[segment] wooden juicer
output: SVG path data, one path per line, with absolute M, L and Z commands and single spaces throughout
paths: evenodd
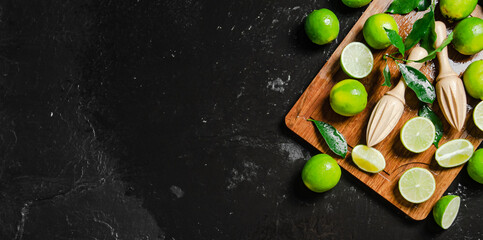
M 465 89 L 462 81 L 450 66 L 447 47 L 445 47 L 441 52 L 437 53 L 440 69 L 439 74 L 436 79 L 436 92 L 439 105 L 447 121 L 451 126 L 459 131 L 462 129 L 466 116 L 467 103 Z M 440 21 L 435 21 L 435 31 L 437 35 L 437 38 L 435 42 L 435 48 L 439 47 L 447 36 L 446 31 L 446 27 L 444 23 Z

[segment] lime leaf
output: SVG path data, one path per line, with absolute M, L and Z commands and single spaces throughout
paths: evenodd
M 435 24 L 434 13 L 433 9 L 431 9 L 432 15 L 433 15 L 428 24 L 428 28 L 426 33 L 421 39 L 420 45 L 428 51 L 426 52 L 430 52 L 434 51 L 434 43 L 436 40 L 437 36 L 435 30 Z
M 441 121 L 439 118 L 432 110 L 429 106 L 425 104 L 420 104 L 422 105 L 418 112 L 418 116 L 425 117 L 429 119 L 434 124 L 436 132 L 435 138 L 433 143 L 438 149 L 439 145 L 438 147 L 439 142 L 443 135 L 443 126 Z
M 401 74 L 409 88 L 413 90 L 420 101 L 427 103 L 433 103 L 436 97 L 434 86 L 429 82 L 425 75 L 418 70 L 413 67 L 398 63 Z
M 448 35 L 448 36 L 443 42 L 440 47 L 439 47 L 433 51 L 428 54 L 429 55 L 419 60 L 415 61 L 416 62 L 420 62 L 418 63 L 425 62 L 431 60 L 435 58 L 437 53 L 442 51 L 453 39 L 453 32 Z
M 391 76 L 390 75 L 390 70 L 387 62 L 386 60 L 386 65 L 383 71 L 384 79 L 385 80 L 383 84 L 382 85 L 382 86 L 386 86 L 391 87 L 391 83 L 390 80 Z
M 345 158 L 347 151 L 347 143 L 343 135 L 335 128 L 331 125 L 327 123 L 324 122 L 311 119 L 308 119 L 308 121 L 312 121 L 319 131 L 329 147 L 334 153 L 344 158 Z
M 414 9 L 419 5 L 419 0 L 394 0 L 389 7 L 386 12 L 392 13 L 395 14 L 406 14 L 410 12 Z
M 388 37 L 390 40 L 391 44 L 398 48 L 398 49 L 402 56 L 404 56 L 405 48 L 402 38 L 397 32 L 391 29 L 384 28 Z
M 423 11 L 427 9 L 428 9 L 431 4 L 431 0 L 419 0 L 416 8 L 417 8 L 418 11 Z
M 425 38 L 429 31 L 431 23 L 433 24 L 433 32 L 434 30 L 434 14 L 433 10 L 431 10 L 422 17 L 415 22 L 411 31 L 405 40 L 404 45 L 405 45 L 405 49 L 409 49 L 413 47 L 415 45 L 423 38 Z M 428 51 L 429 52 L 433 50 Z

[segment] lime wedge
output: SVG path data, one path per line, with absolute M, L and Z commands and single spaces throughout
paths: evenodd
M 435 158 L 439 165 L 446 168 L 458 166 L 467 162 L 471 157 L 473 153 L 474 149 L 472 143 L 465 139 L 455 139 L 445 143 L 439 147 L 435 153 Z
M 401 130 L 400 135 L 401 141 L 405 148 L 410 151 L 415 153 L 419 153 L 424 151 L 428 149 L 432 144 L 434 140 L 435 136 L 435 129 L 434 125 L 428 118 L 422 117 L 416 117 L 407 121 Z
M 451 226 L 455 219 L 458 213 L 460 205 L 460 197 L 455 195 L 448 195 L 443 197 L 439 200 L 438 201 L 433 208 L 433 216 L 437 224 L 443 228 L 443 229 L 447 229 Z
M 381 171 L 385 168 L 386 164 L 384 157 L 377 149 L 363 145 L 358 145 L 354 147 L 351 154 L 353 162 L 361 169 L 364 171 L 372 173 L 377 173 Z
M 399 180 L 398 185 L 399 190 L 404 199 L 412 203 L 421 203 L 427 200 L 431 197 L 435 190 L 436 185 L 435 180 L 432 174 L 427 170 L 419 167 L 415 167 L 408 170 L 403 174 Z
M 340 61 L 341 66 L 343 70 L 346 74 L 352 78 L 360 79 L 365 77 L 369 75 L 372 70 L 373 66 L 373 56 L 369 48 L 360 42 L 352 42 L 347 45 L 343 50 L 341 54 Z
M 483 131 L 483 101 L 479 102 L 474 109 L 473 114 L 473 119 L 475 124 L 479 129 Z

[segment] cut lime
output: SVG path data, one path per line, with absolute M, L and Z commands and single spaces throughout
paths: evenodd
M 431 197 L 435 190 L 436 185 L 435 180 L 432 174 L 427 170 L 419 167 L 415 167 L 408 170 L 403 174 L 399 180 L 398 185 L 399 190 L 404 199 L 412 203 L 421 203 L 427 200 Z
M 443 197 L 439 200 L 438 201 L 433 208 L 433 216 L 437 224 L 443 228 L 443 229 L 447 229 L 451 226 L 455 219 L 458 213 L 460 205 L 460 197 L 455 195 L 448 195 Z
M 438 148 L 435 154 L 435 158 L 439 165 L 446 168 L 458 166 L 467 162 L 471 157 L 473 153 L 474 149 L 472 143 L 465 139 L 454 139 L 444 144 Z
M 340 61 L 341 66 L 344 72 L 349 76 L 353 78 L 360 79 L 365 77 L 369 75 L 372 70 L 373 66 L 373 56 L 369 48 L 362 43 L 358 42 L 352 42 L 347 45 L 343 50 L 341 54 Z
M 372 173 L 377 173 L 381 171 L 385 168 L 386 163 L 383 155 L 377 149 L 363 145 L 358 145 L 353 148 L 351 156 L 353 161 L 358 167 L 364 171 Z
M 479 102 L 474 109 L 473 114 L 473 119 L 475 124 L 479 129 L 483 131 L 483 101 Z
M 416 117 L 407 121 L 401 130 L 400 135 L 401 141 L 405 148 L 410 151 L 415 153 L 419 153 L 424 151 L 428 149 L 432 144 L 434 140 L 435 136 L 435 129 L 434 125 L 428 118 L 422 117 Z

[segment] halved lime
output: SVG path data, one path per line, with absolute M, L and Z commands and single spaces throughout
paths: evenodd
M 447 229 L 451 226 L 455 219 L 458 213 L 460 205 L 460 197 L 455 195 L 448 195 L 443 197 L 439 200 L 438 201 L 433 208 L 433 216 L 437 224 L 443 228 L 443 229 Z
M 435 180 L 432 174 L 426 169 L 415 167 L 408 170 L 403 174 L 399 180 L 398 185 L 399 190 L 404 199 L 412 203 L 421 203 L 428 200 L 433 194 L 435 190 L 436 185 Z
M 436 134 L 434 125 L 428 118 L 422 117 L 414 117 L 406 122 L 402 128 L 400 134 L 401 141 L 405 148 L 412 152 L 417 153 L 423 152 L 429 148 L 432 144 L 434 140 Z
M 475 124 L 479 129 L 483 131 L 483 101 L 481 101 L 481 102 L 477 104 L 473 111 L 473 119 Z
M 344 48 L 341 54 L 340 61 L 341 66 L 344 72 L 349 76 L 357 79 L 361 79 L 369 75 L 372 70 L 373 66 L 373 56 L 369 48 L 360 42 L 351 42 Z
M 445 143 L 439 147 L 435 153 L 435 158 L 439 165 L 446 168 L 458 166 L 467 162 L 471 157 L 474 151 L 474 147 L 471 142 L 465 139 L 455 139 Z
M 363 145 L 358 145 L 354 147 L 351 154 L 353 162 L 361 169 L 364 171 L 372 173 L 377 173 L 381 171 L 385 168 L 386 164 L 384 157 L 377 149 Z

